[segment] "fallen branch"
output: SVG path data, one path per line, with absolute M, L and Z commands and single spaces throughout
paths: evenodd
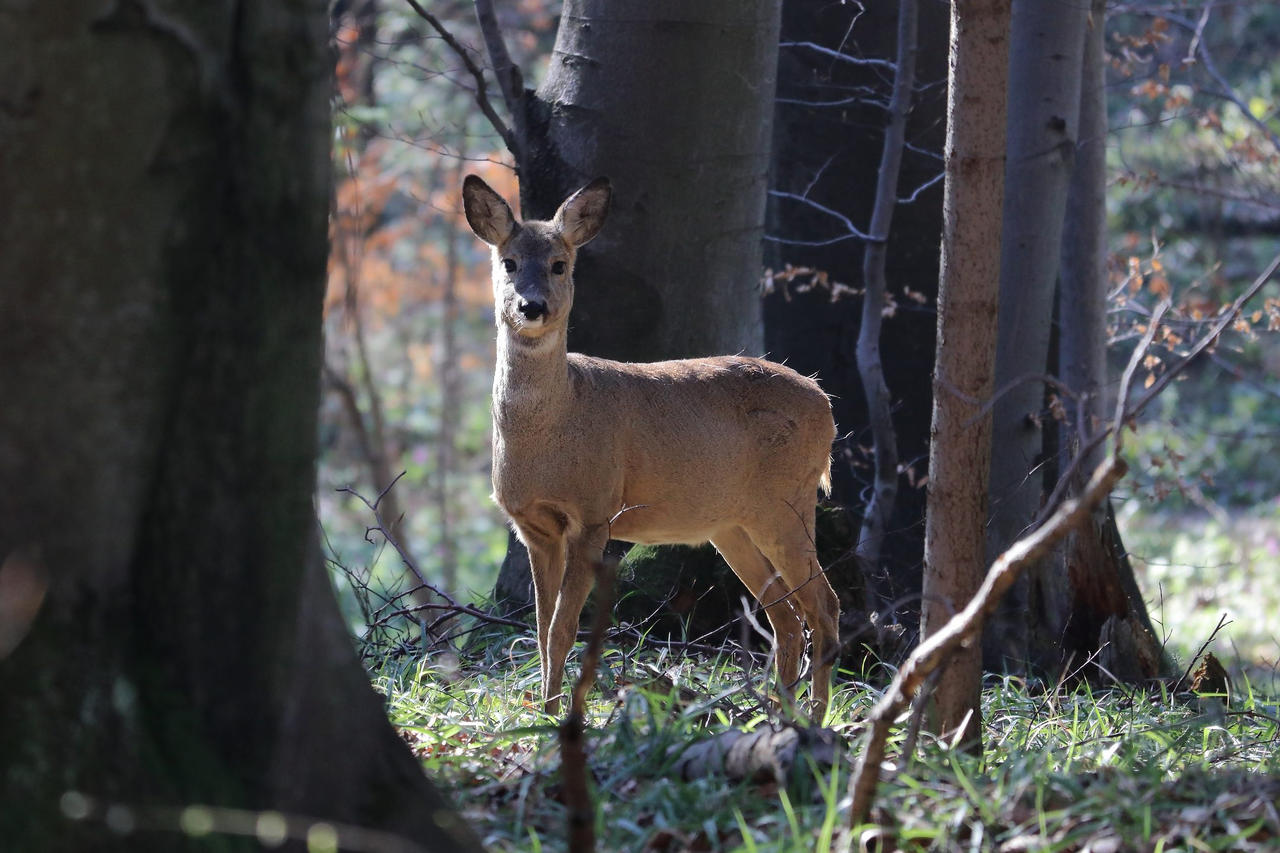
M 890 727 L 907 706 L 924 681 L 960 647 L 978 641 L 984 623 L 1025 567 L 1035 562 L 1069 532 L 1088 518 L 1093 509 L 1107 497 L 1115 483 L 1124 475 L 1127 467 L 1123 460 L 1113 456 L 1100 465 L 1078 499 L 1065 502 L 1044 525 L 1015 543 L 995 561 L 975 595 L 965 607 L 935 634 L 920 644 L 903 665 L 882 698 L 869 715 L 863 749 L 850 783 L 851 801 L 850 828 L 855 827 L 867 821 L 876 790 Z

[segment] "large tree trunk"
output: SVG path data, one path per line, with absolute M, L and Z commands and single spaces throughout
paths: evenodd
M 779 19 L 779 0 L 717 0 L 692 4 L 677 0 L 566 0 L 547 77 L 537 93 L 523 92 L 508 101 L 518 118 L 522 214 L 526 218 L 547 218 L 568 194 L 598 175 L 607 174 L 615 188 L 609 226 L 580 253 L 575 272 L 576 290 L 569 344 L 573 351 L 622 360 L 641 361 L 731 353 L 760 354 L 763 348 L 759 287 Z M 494 596 L 507 607 L 528 603 L 528 558 L 513 535 Z
M 1010 0 L 957 0 L 952 5 L 951 75 L 949 81 L 944 219 L 934 394 L 933 439 L 930 455 L 921 636 L 927 639 L 969 602 L 985 575 L 985 536 L 991 416 L 981 408 L 993 390 L 1001 210 L 1003 191 Z M 929 724 L 934 732 L 951 732 L 963 726 L 962 742 L 980 745 L 981 650 L 970 646 L 955 653 L 938 682 Z
M 1000 289 L 999 339 L 996 362 L 996 386 L 1002 394 L 994 406 L 992 444 L 1000 450 L 991 458 L 991 524 L 988 534 L 988 560 L 992 560 L 1029 529 L 1041 505 L 1044 479 L 1042 462 L 1045 388 L 1040 379 L 1017 380 L 1047 371 L 1052 317 L 1067 194 L 1077 141 L 1083 43 L 1088 6 L 1052 0 L 1014 0 L 1011 33 L 1009 107 Z M 1033 576 L 1052 570 L 1041 565 L 1019 578 L 983 637 L 987 667 L 1022 669 L 1029 661 L 1027 608 Z
M 609 226 L 583 253 L 578 263 L 571 350 L 626 360 L 641 361 L 741 352 L 754 355 L 762 350 L 759 282 L 779 21 L 779 0 L 717 0 L 692 4 L 679 0 L 566 0 L 548 73 L 536 96 L 545 116 L 542 158 L 521 169 L 525 216 L 548 216 L 568 192 L 607 172 L 615 188 Z
M 172 817 L 155 825 L 144 811 L 112 811 L 109 822 L 143 834 L 123 835 L 105 829 L 99 801 L 139 808 L 206 803 L 369 827 L 412 839 L 428 850 L 478 849 L 477 842 L 435 793 L 389 726 L 350 645 L 319 558 L 312 502 L 329 171 L 327 16 L 324 2 L 205 4 L 192 17 L 142 4 L 30 4 L 0 16 L 0 43 L 6 44 L 0 207 L 0 457 L 0 572 L 48 583 L 28 632 L 0 663 L 1 836 L 11 849 L 182 849 L 185 840 Z M 226 847 L 258 846 L 252 839 L 229 838 Z M 0 596 L 19 596 L 5 577 Z

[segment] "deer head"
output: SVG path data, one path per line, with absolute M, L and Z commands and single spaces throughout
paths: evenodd
M 497 319 L 523 339 L 538 339 L 552 329 L 564 328 L 567 322 L 574 295 L 572 274 L 577 250 L 598 234 L 608 213 L 612 190 L 606 177 L 597 178 L 564 201 L 550 221 L 517 222 L 506 201 L 477 176 L 470 175 L 465 178 L 463 189 L 464 209 L 468 223 L 477 236 L 492 247 L 494 299 Z

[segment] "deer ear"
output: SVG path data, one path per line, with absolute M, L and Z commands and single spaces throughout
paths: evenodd
M 588 242 L 598 234 L 609 211 L 611 199 L 611 186 L 607 177 L 599 177 L 575 193 L 562 203 L 553 220 L 554 224 L 565 241 L 575 248 Z
M 482 240 L 491 245 L 498 245 L 505 241 L 515 229 L 516 225 L 515 219 L 510 208 L 502 197 L 493 190 L 478 176 L 467 175 L 463 185 L 463 200 L 466 219 L 474 233 Z

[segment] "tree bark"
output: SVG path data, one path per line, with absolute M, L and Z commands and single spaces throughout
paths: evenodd
M 392 730 L 352 650 L 320 561 L 312 502 L 329 184 L 327 5 L 314 2 L 201 4 L 199 15 L 139 3 L 32 5 L 0 15 L 0 41 L 7 45 L 0 175 L 0 394 L 0 483 L 0 564 L 19 552 L 47 578 L 48 592 L 27 634 L 0 664 L 0 801 L 25 805 L 0 811 L 0 835 L 12 849 L 180 849 L 189 844 L 177 828 L 124 820 L 138 808 L 205 805 L 286 812 L 303 833 L 311 820 L 366 827 L 399 836 L 401 849 L 476 850 L 480 845 L 429 784 Z M 120 804 L 123 808 L 79 822 L 75 791 Z M 227 848 L 258 846 L 252 838 L 225 837 Z
M 1093 0 L 1084 40 L 1078 145 L 1067 197 L 1062 249 L 1059 294 L 1061 379 L 1081 397 L 1067 405 L 1067 418 L 1058 428 L 1064 435 L 1061 454 L 1063 465 L 1082 448 L 1090 434 L 1101 427 L 1108 413 L 1106 347 L 1106 256 L 1105 161 L 1107 130 L 1105 95 L 1105 0 Z M 1032 605 L 1027 614 L 1031 659 L 1043 670 L 1059 670 L 1068 659 L 1080 661 L 1103 649 L 1102 634 L 1107 625 L 1128 624 L 1126 635 L 1134 637 L 1129 663 L 1147 662 L 1140 666 L 1109 666 L 1111 674 L 1137 682 L 1170 672 L 1169 662 L 1161 649 L 1117 527 L 1109 500 L 1094 510 L 1089 521 L 1066 538 L 1062 561 L 1050 561 L 1055 571 L 1042 571 L 1033 581 Z M 1085 452 L 1079 471 L 1091 470 L 1102 458 L 1102 445 Z M 1083 488 L 1083 479 L 1071 485 L 1071 495 Z
M 993 446 L 1000 449 L 991 459 L 991 523 L 988 534 L 987 559 L 993 559 L 1028 530 L 1040 508 L 1043 495 L 1043 436 L 1045 389 L 1040 381 L 1016 381 L 1029 373 L 1043 373 L 1047 370 L 1053 307 L 1068 190 L 1079 132 L 1081 74 L 1084 31 L 1088 15 L 1088 6 L 1045 0 L 1014 0 L 1011 29 L 1009 106 L 999 310 L 999 337 L 996 360 L 996 387 L 1002 391 L 993 411 Z M 1027 607 L 1033 577 L 1055 569 L 1041 565 L 1024 574 L 1010 591 L 984 637 L 986 665 L 993 669 L 1023 669 L 1029 660 Z
M 762 350 L 759 280 L 779 22 L 778 0 L 718 0 L 691 5 L 679 0 L 566 0 L 547 77 L 537 93 L 543 156 L 521 165 L 523 214 L 546 218 L 570 191 L 607 172 L 615 187 L 609 225 L 580 255 L 570 347 L 575 351 L 623 360 L 643 361 Z
M 922 642 L 940 630 L 954 613 L 967 606 L 985 574 L 985 538 L 991 419 L 981 408 L 993 390 L 1001 210 L 1003 191 L 1010 0 L 956 0 L 952 6 L 951 72 L 949 80 L 944 217 L 932 436 L 926 527 Z M 964 726 L 961 741 L 980 746 L 981 649 L 971 647 L 958 649 L 939 681 L 928 723 L 935 732 L 952 732 Z

